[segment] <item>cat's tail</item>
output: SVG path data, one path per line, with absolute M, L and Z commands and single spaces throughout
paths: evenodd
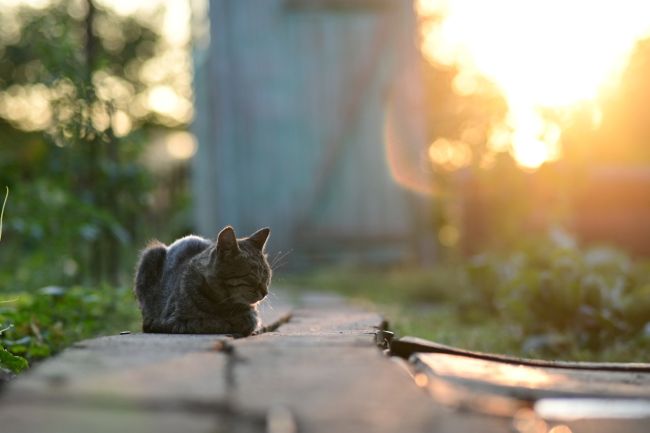
M 162 295 L 160 283 L 162 277 L 164 264 L 167 252 L 167 247 L 163 244 L 157 241 L 152 241 L 142 253 L 136 271 L 134 285 L 134 292 L 139 303 L 142 314 L 143 322 L 143 329 L 146 333 L 150 322 L 160 315 L 162 307 L 160 297 Z

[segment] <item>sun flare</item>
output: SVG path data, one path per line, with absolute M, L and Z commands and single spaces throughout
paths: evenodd
M 425 22 L 421 29 L 422 49 L 426 59 L 439 64 L 458 67 L 460 71 L 453 86 L 458 93 L 473 93 L 476 89 L 477 77 L 484 77 L 494 83 L 506 99 L 508 106 L 508 114 L 504 125 L 495 125 L 495 135 L 491 139 L 493 146 L 504 139 L 503 130 L 509 131 L 508 141 L 513 155 L 521 166 L 532 168 L 559 157 L 560 124 L 542 116 L 542 110 L 569 110 L 579 104 L 587 104 L 593 111 L 593 118 L 597 122 L 599 117 L 598 98 L 615 85 L 637 41 L 650 35 L 650 3 L 636 0 L 603 1 L 575 0 L 538 0 L 534 1 L 496 0 L 485 2 L 470 0 L 417 0 L 417 11 L 420 16 L 434 19 Z

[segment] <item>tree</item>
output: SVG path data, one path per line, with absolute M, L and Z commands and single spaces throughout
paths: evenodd
M 146 133 L 153 125 L 182 126 L 185 120 L 176 121 L 151 109 L 145 103 L 151 84 L 144 79 L 143 68 L 161 54 L 160 11 L 153 11 L 148 21 L 121 15 L 90 0 L 76 1 L 58 0 L 41 9 L 25 7 L 3 10 L 0 14 L 0 127 L 0 183 L 9 185 L 15 193 L 8 226 L 13 234 L 7 233 L 0 282 L 14 290 L 33 288 L 38 285 L 105 281 L 117 282 L 123 260 L 133 260 L 133 245 L 143 236 L 150 205 L 151 178 L 137 158 L 146 144 Z

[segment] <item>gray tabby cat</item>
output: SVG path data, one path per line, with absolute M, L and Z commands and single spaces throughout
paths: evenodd
M 156 241 L 148 246 L 142 253 L 136 272 L 134 289 L 143 316 L 143 331 L 153 333 L 218 333 L 248 336 L 258 327 L 257 303 L 267 295 L 271 277 L 271 270 L 263 250 L 271 230 L 263 228 L 247 238 L 237 239 L 233 227 L 227 226 L 219 234 L 216 242 L 192 235 L 177 240 L 168 246 Z

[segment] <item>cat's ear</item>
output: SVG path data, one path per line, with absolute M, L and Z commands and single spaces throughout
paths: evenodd
M 234 230 L 231 226 L 226 226 L 219 234 L 217 240 L 217 252 L 220 256 L 224 254 L 234 254 L 240 251 L 237 242 L 236 236 Z
M 270 230 L 267 226 L 267 228 L 263 228 L 259 230 L 253 234 L 248 238 L 254 246 L 261 250 L 263 249 L 265 245 L 270 234 Z

